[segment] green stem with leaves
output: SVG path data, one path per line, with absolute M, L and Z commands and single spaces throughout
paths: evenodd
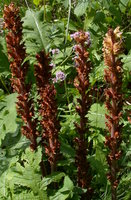
M 66 33 L 65 42 L 64 55 L 64 60 L 68 59 L 66 57 L 66 47 L 68 35 L 69 25 L 70 20 L 71 8 L 71 0 L 69 0 L 69 4 L 68 17 L 67 24 Z M 69 100 L 69 97 L 67 85 L 66 79 L 65 78 L 64 83 L 65 89 L 67 100 L 69 110 L 70 112 L 69 102 L 70 104 Z M 64 67 L 64 73 L 66 73 L 65 70 L 66 72 L 65 68 L 65 64 Z

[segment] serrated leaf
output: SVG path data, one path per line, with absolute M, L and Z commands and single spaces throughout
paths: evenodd
M 15 187 L 20 188 L 21 188 L 21 186 L 31 190 L 33 193 L 33 195 L 37 197 L 38 195 L 40 200 L 44 200 L 42 199 L 48 200 L 47 194 L 42 185 L 41 178 L 40 166 L 39 164 L 41 160 L 42 153 L 40 147 L 36 152 L 32 152 L 31 153 L 30 148 L 27 148 L 25 152 L 22 156 L 21 159 L 20 164 L 18 161 L 15 165 L 11 166 L 10 165 L 10 169 L 8 172 L 7 181 L 12 192 L 15 193 Z

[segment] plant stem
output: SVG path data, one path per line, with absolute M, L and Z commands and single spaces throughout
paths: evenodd
M 42 176 L 45 177 L 47 174 L 46 168 L 43 160 L 43 156 L 44 154 L 42 152 L 42 156 L 40 164 Z
M 8 94 L 10 94 L 10 93 L 3 80 L 1 76 L 0 75 L 0 80 Z
M 67 42 L 68 35 L 69 25 L 70 18 L 71 10 L 71 0 L 69 0 L 69 5 L 68 16 L 67 27 L 66 32 L 65 45 Z
M 65 42 L 64 55 L 64 62 L 69 58 L 67 57 L 66 59 L 66 45 L 68 36 L 69 24 L 70 19 L 71 7 L 71 0 L 69 0 L 69 4 L 68 17 L 67 25 L 66 32 Z M 67 100 L 69 112 L 71 113 L 69 105 L 70 104 L 69 100 L 69 96 L 68 91 L 66 79 L 65 78 L 64 83 L 65 89 Z M 65 64 L 64 67 L 64 73 L 66 73 L 65 70 L 66 72 L 65 68 Z
M 44 10 L 44 23 L 46 20 L 46 0 L 43 0 Z

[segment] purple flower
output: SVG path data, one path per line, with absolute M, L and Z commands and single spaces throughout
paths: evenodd
M 90 38 L 90 33 L 89 32 L 85 32 L 85 35 Z
M 56 49 L 52 49 L 51 53 L 52 51 L 52 55 L 57 54 L 61 51 L 57 48 Z
M 75 33 L 70 35 L 71 39 L 74 39 L 75 37 L 79 37 L 80 33 L 81 32 L 75 32 Z
M 87 47 L 90 47 L 91 43 L 90 33 L 88 32 L 75 32 L 75 33 L 70 35 L 71 39 L 73 39 L 77 41 L 78 43 L 80 38 L 81 42 L 82 40 L 86 41 L 84 42 Z M 78 46 L 75 45 L 73 50 L 76 50 L 74 49 Z
M 56 73 L 56 81 L 55 79 L 56 82 L 60 81 L 64 81 L 66 77 L 67 76 L 63 73 L 65 72 L 59 71 L 57 72 Z
M 72 34 L 70 36 L 72 40 L 74 38 L 74 34 Z
M 51 66 L 53 69 L 56 65 L 54 63 L 50 63 L 49 66 Z
M 91 40 L 90 33 L 89 32 L 85 32 L 85 34 L 87 38 L 86 42 L 85 43 L 89 48 L 91 44 Z

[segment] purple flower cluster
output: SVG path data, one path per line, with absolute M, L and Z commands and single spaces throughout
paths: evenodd
M 89 48 L 91 44 L 90 32 L 89 34 L 89 32 L 85 32 L 81 31 L 79 32 L 75 32 L 75 33 L 70 35 L 71 38 L 74 39 L 77 44 L 73 46 L 73 50 L 75 53 L 75 57 L 73 58 L 74 62 L 74 66 L 77 67 L 80 65 L 83 65 L 83 62 L 79 56 L 79 55 L 84 53 L 83 50 L 84 52 L 84 48 Z M 87 56 L 86 54 L 85 56 Z
M 85 45 L 88 47 L 90 47 L 91 43 L 91 39 L 90 34 L 89 32 L 84 32 L 84 35 L 83 32 L 79 31 L 81 32 L 75 32 L 75 33 L 70 35 L 71 39 L 75 39 L 73 40 L 80 42 L 78 41 L 83 40 Z
M 80 32 L 76 32 L 70 35 L 71 39 L 75 39 L 73 38 L 78 37 L 80 36 Z
M 53 83 L 56 83 L 60 81 L 64 81 L 66 77 L 67 76 L 63 73 L 65 72 L 59 71 L 57 72 L 56 73 L 56 78 L 53 79 Z
M 60 51 L 57 47 L 56 49 L 52 49 L 51 53 L 53 54 L 51 55 L 58 54 L 59 54 Z

